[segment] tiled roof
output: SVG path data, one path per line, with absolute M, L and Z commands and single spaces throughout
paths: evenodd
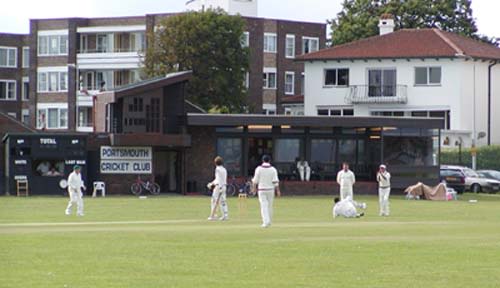
M 384 35 L 371 37 L 336 46 L 298 57 L 300 61 L 321 60 L 369 59 L 400 58 L 432 58 L 469 57 L 484 59 L 500 60 L 500 48 L 490 44 L 485 43 L 453 33 L 442 31 L 438 29 L 403 29 L 395 32 Z

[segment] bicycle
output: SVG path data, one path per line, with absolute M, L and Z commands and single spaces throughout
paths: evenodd
M 140 176 L 137 178 L 136 182 L 131 185 L 130 189 L 133 194 L 137 196 L 141 195 L 143 190 L 149 191 L 152 195 L 159 195 L 160 193 L 160 186 L 156 183 L 149 181 L 151 180 L 143 181 Z
M 255 196 L 255 193 L 252 193 L 252 183 L 251 179 L 240 178 L 232 177 L 231 181 L 227 184 L 227 194 L 231 196 L 237 196 L 240 194 L 246 194 L 250 196 Z

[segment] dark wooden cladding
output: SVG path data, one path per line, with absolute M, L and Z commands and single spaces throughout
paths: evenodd
M 191 147 L 191 136 L 187 134 L 159 134 L 145 133 L 143 134 L 136 133 L 132 134 L 110 134 L 111 146 L 143 146 L 166 147 Z
M 308 116 L 285 116 L 279 115 L 275 116 L 255 115 L 224 115 L 194 114 L 188 114 L 188 125 L 193 126 L 235 126 L 264 125 L 279 126 L 286 125 L 306 127 L 350 127 L 354 128 L 359 127 L 395 127 L 416 128 L 439 129 L 444 129 L 444 125 L 442 119 L 425 119 L 405 118 L 383 117 L 339 117 L 317 116 L 310 117 Z

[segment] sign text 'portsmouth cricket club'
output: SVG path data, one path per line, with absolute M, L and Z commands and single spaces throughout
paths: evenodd
M 100 169 L 102 174 L 152 174 L 152 147 L 121 147 L 101 146 L 100 157 L 101 158 Z

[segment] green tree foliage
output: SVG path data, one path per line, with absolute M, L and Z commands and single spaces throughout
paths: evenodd
M 437 28 L 487 42 L 498 44 L 497 39 L 489 38 L 483 35 L 478 35 L 476 25 L 471 7 L 471 0 L 344 0 L 342 10 L 330 23 L 332 26 L 332 34 L 333 44 L 337 45 L 372 36 L 378 35 L 379 31 L 378 27 L 379 19 L 382 14 L 390 14 L 394 16 L 396 29 L 411 28 Z
M 159 76 L 178 71 L 193 70 L 193 76 L 187 88 L 187 98 L 207 110 L 213 110 L 231 113 L 244 112 L 246 103 L 246 90 L 244 86 L 244 79 L 249 66 L 249 49 L 241 46 L 241 41 L 245 25 L 244 20 L 238 16 L 231 16 L 220 10 L 208 10 L 203 12 L 190 12 L 168 17 L 161 21 L 153 33 L 148 38 L 148 48 L 146 54 L 144 66 L 145 73 L 150 77 Z
M 477 169 L 487 169 L 500 170 L 500 161 L 498 161 L 500 158 L 500 146 L 492 146 L 482 147 L 478 148 L 477 153 Z M 441 152 L 440 158 L 441 164 L 456 165 L 462 165 L 470 167 L 472 166 L 472 160 L 471 153 L 470 149 L 462 149 L 461 154 L 463 155 L 459 156 L 459 149 L 446 149 Z M 459 159 L 461 159 L 461 164 L 459 160 Z

